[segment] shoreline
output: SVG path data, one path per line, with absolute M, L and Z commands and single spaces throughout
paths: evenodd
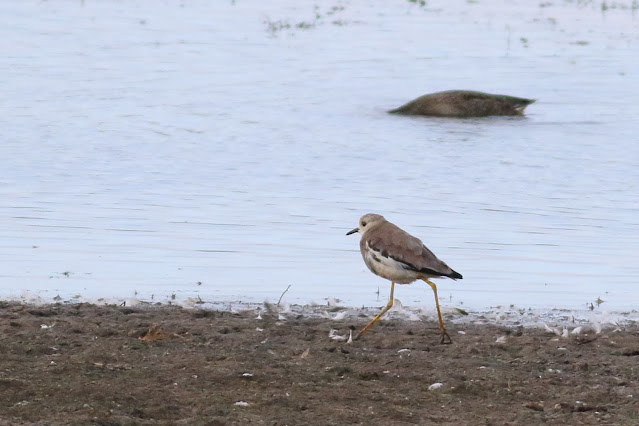
M 371 319 L 381 311 L 383 301 L 378 307 L 372 306 L 357 307 L 341 305 L 337 299 L 329 298 L 326 304 L 290 304 L 283 299 L 279 303 L 234 301 L 206 302 L 201 299 L 192 298 L 158 301 L 151 301 L 134 298 L 103 298 L 88 300 L 80 297 L 62 300 L 47 301 L 37 296 L 28 300 L 24 298 L 0 298 L 0 303 L 14 303 L 41 307 L 45 306 L 86 304 L 98 307 L 167 308 L 175 307 L 190 310 L 210 310 L 223 313 L 253 313 L 257 316 L 265 312 L 276 313 L 284 319 L 291 317 L 337 321 L 367 318 Z M 639 324 L 639 311 L 607 311 L 600 306 L 589 309 L 575 309 L 547 308 L 543 309 L 523 308 L 512 305 L 508 306 L 497 306 L 481 310 L 467 310 L 442 305 L 441 309 L 446 324 L 457 325 L 488 325 L 510 327 L 527 327 L 558 330 L 569 329 L 588 330 L 598 333 L 607 328 L 627 327 Z M 422 322 L 426 324 L 437 321 L 434 306 L 404 306 L 399 299 L 395 299 L 395 304 L 379 321 L 387 321 Z
M 531 327 L 456 322 L 447 315 L 447 327 L 454 344 L 440 345 L 438 322 L 405 321 L 397 318 L 381 321 L 357 342 L 347 343 L 348 330 L 366 325 L 368 315 L 337 318 L 344 310 L 329 311 L 330 318 L 299 315 L 293 305 L 287 314 L 274 309 L 231 311 L 183 308 L 176 306 L 126 306 L 59 303 L 38 306 L 4 302 L 0 304 L 0 354 L 4 362 L 0 374 L 0 425 L 50 424 L 153 425 L 193 424 L 200 425 L 281 424 L 333 425 L 356 424 L 442 424 L 471 425 L 483 418 L 486 424 L 636 424 L 639 407 L 639 385 L 636 380 L 638 324 L 604 328 L 597 334 L 584 327 L 577 333 Z

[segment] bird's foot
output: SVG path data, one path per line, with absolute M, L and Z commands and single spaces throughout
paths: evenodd
M 440 344 L 452 344 L 452 340 L 445 329 L 442 329 Z

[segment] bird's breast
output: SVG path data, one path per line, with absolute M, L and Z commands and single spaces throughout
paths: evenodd
M 396 261 L 390 257 L 383 256 L 381 253 L 377 252 L 369 247 L 366 247 L 362 252 L 363 258 L 370 271 L 379 276 L 399 284 L 407 284 L 416 280 L 419 276 L 418 272 L 407 269 L 404 268 L 401 263 Z

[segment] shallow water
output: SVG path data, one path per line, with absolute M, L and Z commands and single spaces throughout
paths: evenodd
M 379 305 L 386 299 L 390 284 L 367 271 L 360 257 L 357 236 L 344 236 L 364 213 L 377 212 L 420 238 L 441 258 L 464 275 L 464 281 L 439 281 L 441 304 L 477 309 L 506 304 L 542 308 L 584 308 L 600 296 L 607 310 L 628 310 L 639 306 L 639 213 L 639 163 L 636 53 L 639 27 L 634 11 L 620 2 L 603 13 L 599 4 L 579 2 L 540 3 L 487 1 L 472 3 L 429 1 L 426 7 L 406 1 L 335 1 L 318 6 L 285 0 L 277 2 L 150 2 L 146 1 L 52 2 L 0 2 L 0 10 L 9 24 L 1 27 L 3 91 L 0 156 L 0 297 L 17 297 L 25 290 L 43 297 L 135 297 L 158 300 L 198 297 L 208 301 L 276 301 L 289 285 L 285 298 L 292 303 L 322 302 L 333 296 L 348 305 Z M 535 98 L 525 118 L 451 119 L 409 118 L 384 113 L 424 93 L 456 88 Z M 404 304 L 432 306 L 432 291 L 425 285 L 400 286 L 395 294 Z

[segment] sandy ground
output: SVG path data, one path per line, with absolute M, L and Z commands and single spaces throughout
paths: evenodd
M 636 323 L 596 333 L 585 328 L 579 333 L 561 337 L 540 328 L 451 323 L 447 326 L 455 344 L 440 345 L 436 322 L 389 320 L 378 323 L 361 340 L 351 343 L 330 336 L 348 334 L 349 326 L 362 327 L 369 318 L 368 313 L 339 320 L 263 311 L 258 320 L 255 310 L 232 312 L 174 307 L 133 307 L 60 304 L 39 306 L 0 301 L 0 424 L 5 425 L 155 425 L 183 424 L 196 425 L 255 424 L 279 425 L 410 424 L 639 424 L 639 330 Z

